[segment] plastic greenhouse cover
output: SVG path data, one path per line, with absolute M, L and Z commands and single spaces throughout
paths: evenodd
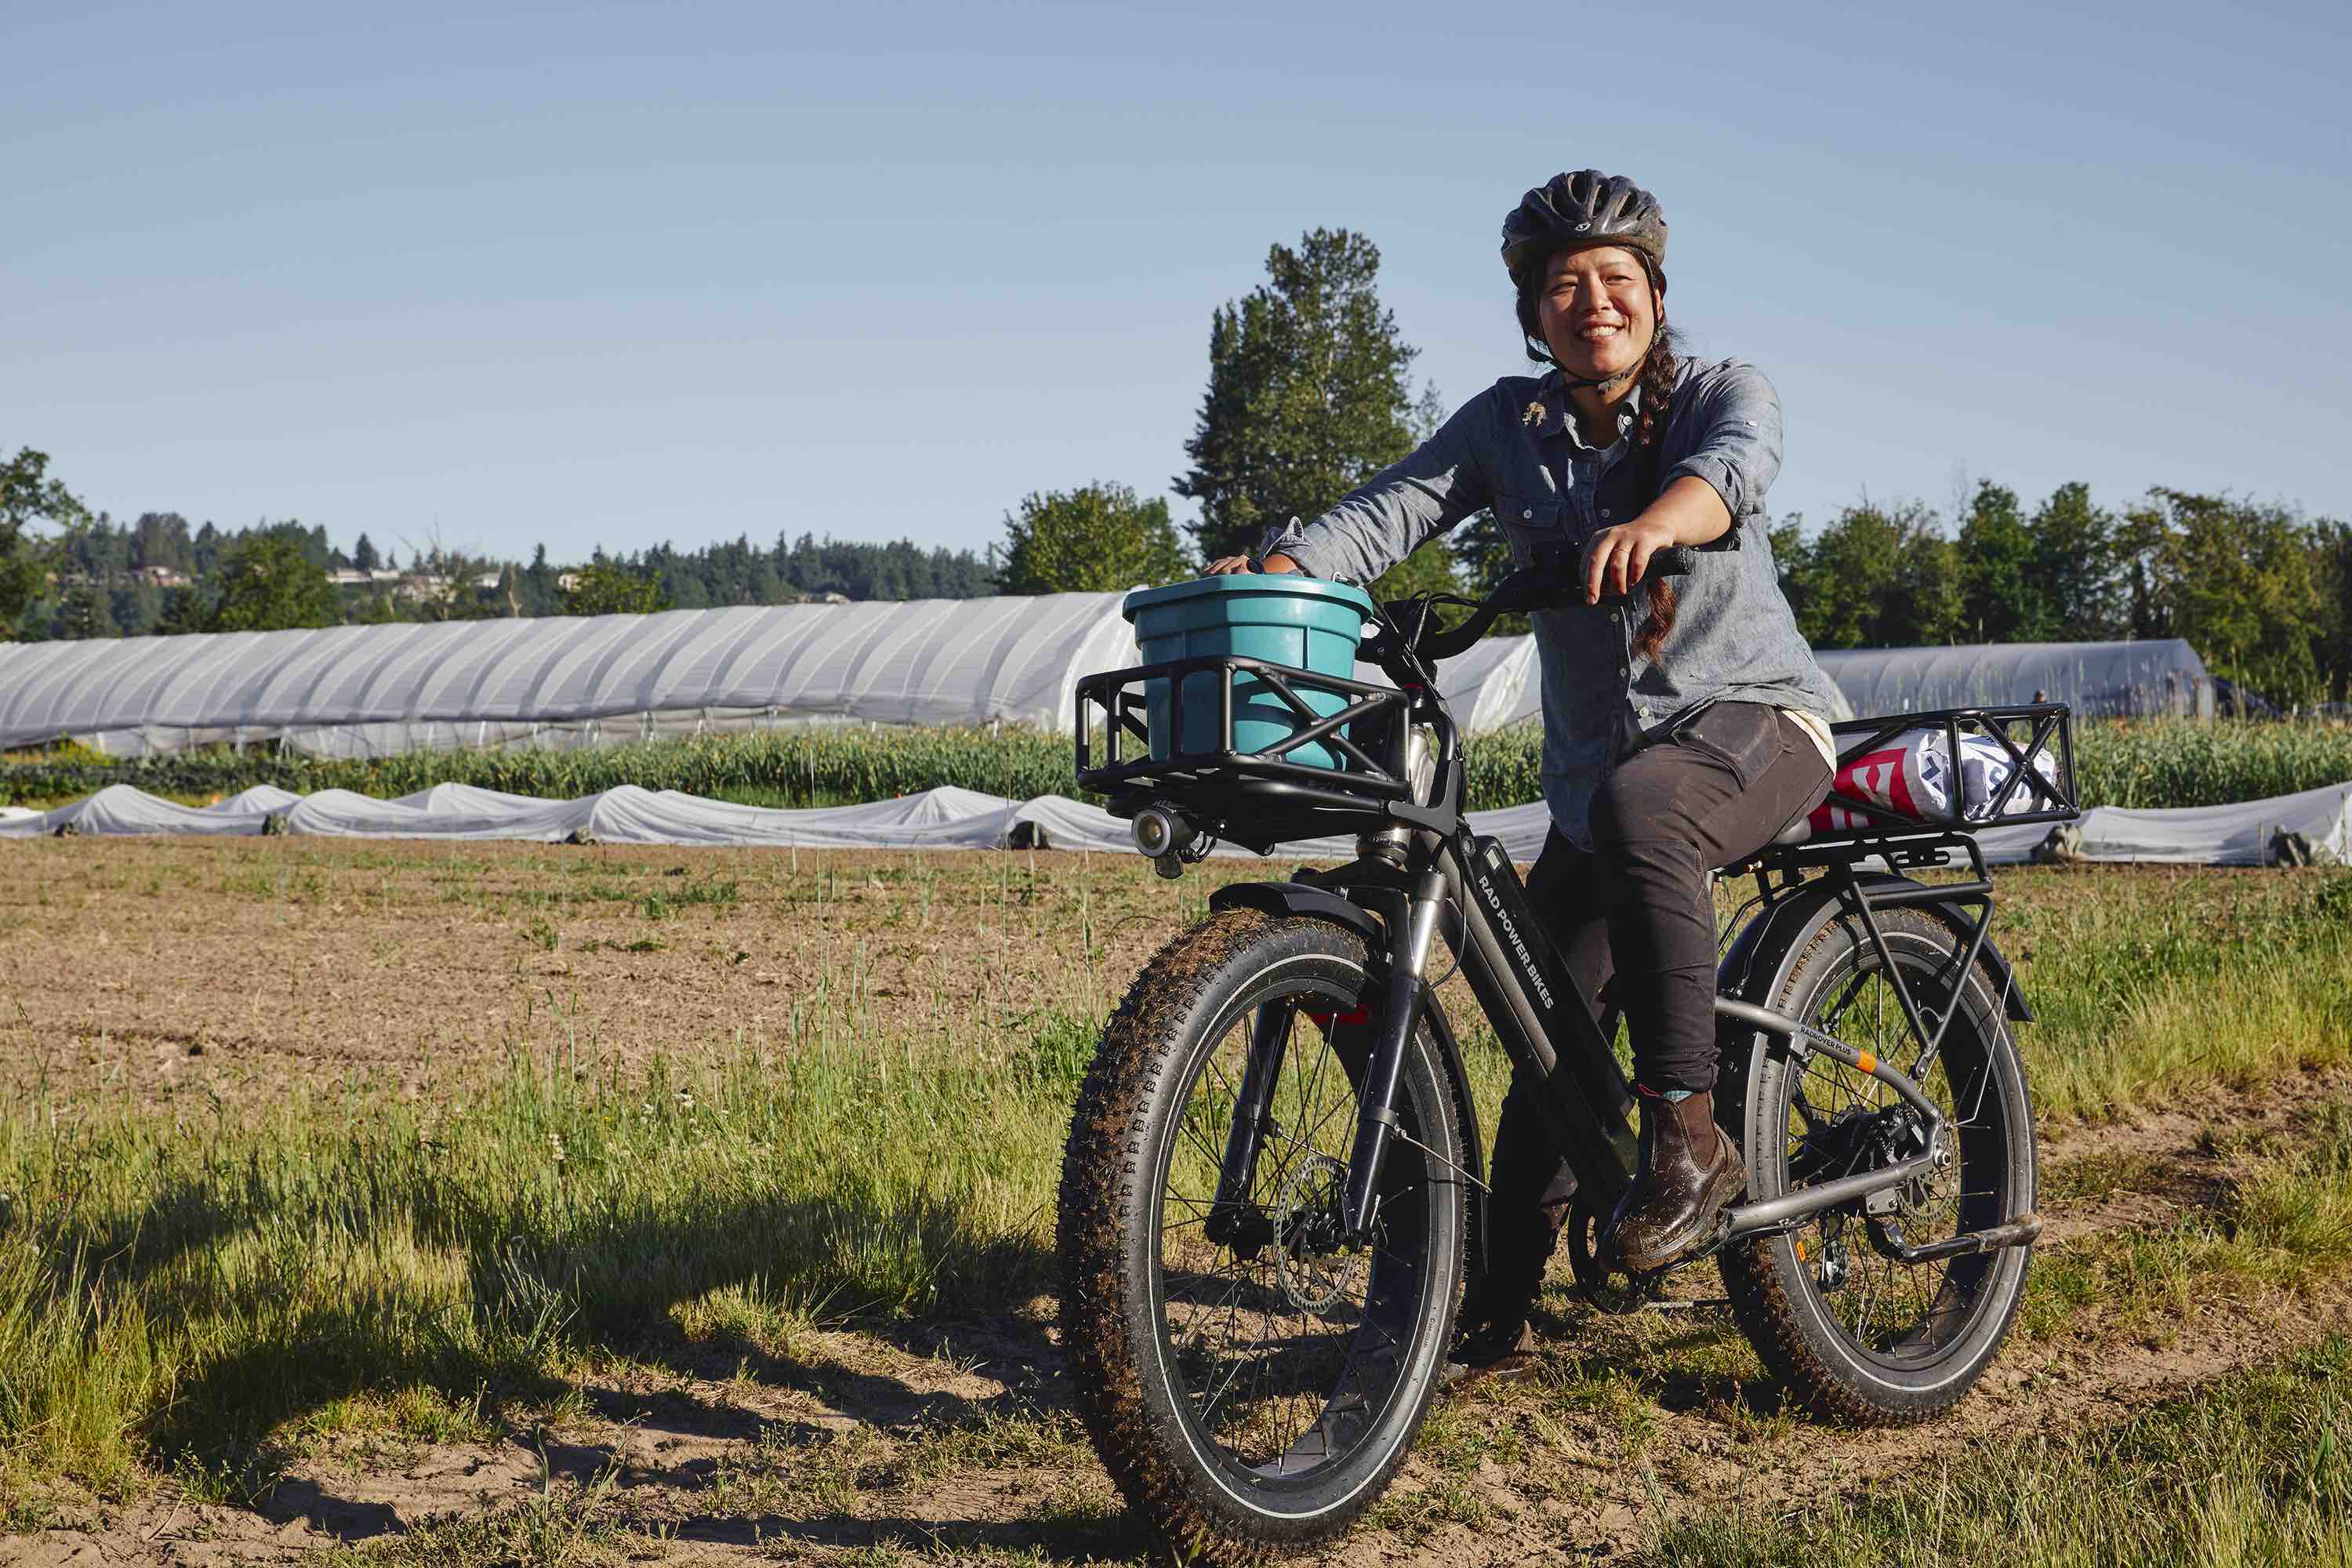
M 362 757 L 451 747 L 578 746 L 782 724 L 853 721 L 900 724 L 1017 722 L 1067 732 L 1077 678 L 1140 662 L 1117 593 L 836 605 L 760 606 L 593 617 L 562 617 L 0 645 L 0 746 L 23 747 L 69 736 L 119 756 L 164 752 L 211 743 L 279 743 L 310 754 Z M 1536 715 L 1540 684 L 1531 637 L 1492 638 L 1442 669 L 1440 686 L 1470 731 L 1496 729 Z
M 210 807 L 181 806 L 120 784 L 47 813 L 0 818 L 0 839 L 66 833 L 255 835 L 271 831 L 327 837 L 408 837 L 854 848 L 955 849 L 1003 847 L 1018 840 L 1046 848 L 1132 851 L 1128 824 L 1095 805 L 1055 795 L 1023 801 L 948 787 L 868 805 L 796 810 L 755 807 L 626 785 L 570 801 L 551 801 L 452 784 L 387 801 L 331 789 L 302 796 L 261 785 Z M 2076 859 L 2261 866 L 2280 830 L 2298 833 L 2339 861 L 2352 862 L 2352 783 L 2252 803 L 2172 810 L 2092 809 L 2081 818 Z M 1474 830 L 1499 837 L 1514 858 L 1529 861 L 1539 852 L 1550 824 L 1540 803 L 1469 815 Z M 1988 828 L 1977 836 L 1992 864 L 2026 861 L 2052 830 L 2045 825 Z M 1285 858 L 1329 859 L 1352 857 L 1353 838 L 1333 837 L 1285 846 Z M 1221 845 L 1219 854 L 1246 856 L 1254 852 Z
M 2068 703 L 2078 716 L 2212 716 L 2215 710 L 2214 682 L 2188 642 L 2175 638 L 2110 642 L 2040 643 L 1817 651 L 1815 657 L 1858 714 L 1883 715 L 1973 706 L 2022 704 L 2042 692 L 2046 700 Z

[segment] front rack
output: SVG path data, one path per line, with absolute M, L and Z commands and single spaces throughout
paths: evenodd
M 1081 788 L 1109 796 L 1114 815 L 1129 815 L 1156 795 L 1215 806 L 1222 813 L 1248 808 L 1306 812 L 1378 813 L 1385 803 L 1411 799 L 1405 759 L 1411 692 L 1241 656 L 1213 654 L 1086 676 L 1076 686 L 1076 782 Z M 1245 750 L 1235 742 L 1236 710 L 1245 703 L 1265 710 L 1271 697 L 1299 726 L 1272 744 Z M 1186 732 L 1186 710 L 1202 700 L 1196 677 L 1213 676 L 1217 743 L 1202 750 L 1176 751 Z M 1152 756 L 1147 719 L 1148 682 L 1167 681 L 1169 755 Z M 1311 744 L 1325 747 L 1345 764 L 1338 768 L 1293 761 L 1292 754 Z M 1301 693 L 1337 698 L 1342 704 L 1336 712 L 1318 712 Z M 1245 676 L 1256 689 L 1236 699 L 1236 683 Z M 1097 760 L 1094 742 L 1099 732 L 1103 752 Z

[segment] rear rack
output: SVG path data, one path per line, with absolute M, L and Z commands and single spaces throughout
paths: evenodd
M 1076 782 L 1082 789 L 1108 795 L 1113 815 L 1129 816 L 1150 799 L 1162 796 L 1223 816 L 1244 811 L 1314 821 L 1316 832 L 1337 828 L 1323 814 L 1378 815 L 1386 804 L 1412 798 L 1404 759 L 1408 727 L 1402 721 L 1414 693 L 1241 656 L 1212 654 L 1081 678 L 1076 690 Z M 1189 676 L 1214 675 L 1218 745 L 1157 757 L 1150 755 L 1145 683 L 1167 680 L 1169 743 L 1181 743 L 1188 705 L 1197 707 L 1202 694 L 1186 692 Z M 1272 744 L 1246 751 L 1235 743 L 1236 679 L 1244 675 L 1261 689 L 1245 694 L 1244 700 L 1264 710 L 1269 695 L 1289 710 L 1300 728 Z M 1313 744 L 1336 753 L 1345 766 L 1335 768 L 1295 762 L 1290 754 Z M 1223 831 L 1220 835 L 1248 845 L 1279 822 L 1252 821 L 1255 833 Z M 1310 706 L 1301 692 L 1339 698 L 1343 705 L 1328 715 Z
M 1880 749 L 1919 731 L 1940 731 L 1953 773 L 1946 810 L 1906 815 L 1880 803 L 1832 787 L 1823 802 L 1862 817 L 1864 826 L 1814 834 L 1803 843 L 1819 844 L 1869 838 L 1969 834 L 1990 828 L 2071 821 L 2081 814 L 2076 801 L 2070 707 L 2057 702 L 2001 707 L 1970 707 L 1843 721 L 1831 724 L 1842 766 L 1848 758 Z M 2010 763 L 2009 776 L 1989 801 L 1972 802 L 1966 798 L 1962 736 L 1987 737 L 2002 748 Z M 2056 777 L 2047 777 L 2034 761 L 2055 762 Z M 2028 809 L 2008 809 L 2022 798 Z

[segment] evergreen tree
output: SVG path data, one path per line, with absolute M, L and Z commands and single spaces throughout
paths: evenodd
M 1070 491 L 1033 494 L 1023 500 L 1018 514 L 1006 517 L 1004 562 L 997 575 L 998 586 L 1006 594 L 1117 591 L 1139 585 L 1157 585 L 1181 580 L 1192 574 L 1163 499 L 1139 501 L 1131 488 L 1099 481 Z
M 1297 249 L 1276 244 L 1267 257 L 1270 281 L 1214 311 L 1210 340 L 1210 378 L 1194 435 L 1185 445 L 1193 467 L 1173 482 L 1176 493 L 1201 502 L 1201 518 L 1189 526 L 1203 559 L 1255 551 L 1266 528 L 1294 517 L 1311 519 L 1412 448 L 1414 402 L 1407 376 L 1415 351 L 1402 341 L 1393 317 L 1376 296 L 1379 251 L 1370 239 L 1345 230 L 1308 231 Z
M 362 531 L 351 553 L 352 565 L 354 569 L 364 572 L 373 571 L 381 565 L 381 558 L 368 533 Z
M 153 629 L 156 635 L 169 636 L 188 635 L 211 630 L 211 606 L 204 592 L 196 586 L 174 587 L 167 595 Z
M 58 636 L 75 640 L 117 637 L 121 629 L 112 612 L 111 594 L 107 584 L 93 576 L 81 575 L 66 590 L 60 608 Z

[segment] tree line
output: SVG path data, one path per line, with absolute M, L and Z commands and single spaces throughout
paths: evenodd
M 769 548 L 746 537 L 688 552 L 666 543 L 640 552 L 611 556 L 600 549 L 578 565 L 553 563 L 542 543 L 526 563 L 493 559 L 439 545 L 381 549 L 362 531 L 347 551 L 331 541 L 324 527 L 287 520 L 227 531 L 170 512 L 149 512 L 126 524 L 89 511 L 47 471 L 46 455 L 26 448 L 0 466 L 0 628 L 26 640 L 632 611 L 818 601 L 977 597 L 996 592 L 994 553 L 922 546 L 905 540 L 877 544 L 782 533 Z
M 1199 508 L 1180 525 L 1165 500 L 1105 479 L 1031 493 L 1003 516 L 1001 539 L 982 552 L 779 536 L 772 548 L 744 538 L 685 552 L 669 545 L 559 567 L 541 546 L 528 563 L 483 561 L 430 545 L 402 567 L 362 535 L 346 553 L 320 529 L 286 521 L 228 533 L 163 512 L 124 525 L 88 517 L 29 450 L 0 471 L 0 615 L 28 637 L 132 635 L 155 631 L 775 604 L 815 598 L 897 599 L 1108 590 L 1181 580 L 1217 556 L 1254 550 L 1269 524 L 1314 515 L 1412 449 L 1449 412 L 1435 388 L 1412 378 L 1416 352 L 1378 295 L 1379 248 L 1362 235 L 1320 227 L 1267 251 L 1265 281 L 1211 314 L 1206 385 L 1172 491 Z M 2287 705 L 2343 698 L 2352 688 L 2352 528 L 2273 504 L 2158 488 L 2116 508 L 2098 504 L 2084 484 L 2064 484 L 2030 507 L 2011 489 L 1987 479 L 1945 515 L 1918 501 L 1859 500 L 1812 530 L 1793 517 L 1770 532 L 1781 582 L 1806 637 L 1819 647 L 2185 637 L 2222 677 Z M 1385 574 L 1372 590 L 1389 599 L 1424 590 L 1481 594 L 1511 569 L 1507 541 L 1484 513 Z M 46 547 L 26 545 L 42 522 L 52 525 Z

